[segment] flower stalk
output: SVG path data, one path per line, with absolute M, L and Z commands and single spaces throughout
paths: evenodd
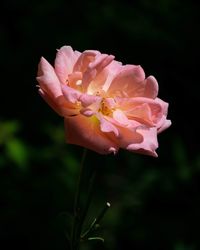
M 99 214 L 92 222 L 88 229 L 83 233 L 82 234 L 82 230 L 89 208 L 91 203 L 94 183 L 96 172 L 94 166 L 93 166 L 92 170 L 92 174 L 88 175 L 88 168 L 85 167 L 85 162 L 87 151 L 87 149 L 84 149 L 81 161 L 80 172 L 78 180 L 77 185 L 76 193 L 74 203 L 73 218 L 73 222 L 70 241 L 71 250 L 79 250 L 80 248 L 80 243 L 86 241 L 92 241 L 96 240 L 99 241 L 104 242 L 104 238 L 97 236 L 92 236 L 91 233 L 95 231 L 99 226 L 99 223 L 104 216 L 106 212 L 110 206 L 110 204 L 108 201 L 106 204 Z M 87 195 L 86 200 L 84 204 L 81 204 L 81 193 L 83 190 L 83 185 L 88 182 Z
M 84 148 L 81 161 L 80 171 L 78 179 L 77 186 L 74 203 L 74 211 L 73 209 L 74 214 L 71 236 L 71 250 L 79 250 L 80 246 L 80 233 L 81 229 L 80 220 L 81 207 L 80 204 L 81 188 L 83 180 L 83 176 L 85 164 L 84 163 L 86 158 L 87 150 L 88 149 Z

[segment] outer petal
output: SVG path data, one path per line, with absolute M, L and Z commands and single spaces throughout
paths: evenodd
M 62 94 L 60 83 L 55 73 L 54 69 L 47 61 L 47 60 L 42 57 L 38 66 L 38 75 L 36 79 L 37 79 L 42 90 L 50 96 L 52 97 L 50 98 L 56 98 Z
M 143 94 L 144 90 L 144 84 L 145 75 L 143 70 L 140 66 L 130 65 L 126 65 L 122 67 L 121 66 L 121 70 L 112 82 L 108 90 L 108 95 L 110 96 L 127 97 L 131 97 L 140 96 Z
M 116 152 L 118 149 L 117 145 L 106 136 L 105 133 L 101 132 L 99 123 L 98 119 L 94 116 L 90 118 L 84 116 L 80 114 L 80 115 L 69 118 L 65 118 L 66 139 L 68 143 L 79 145 L 87 148 L 97 152 L 98 153 L 103 154 L 107 154 L 112 152 Z
M 135 128 L 131 128 L 120 126 L 118 126 L 119 134 L 119 142 L 120 148 L 126 149 L 130 146 L 129 145 L 135 144 L 133 145 L 142 143 L 143 139 L 142 135 L 137 132 Z
M 156 98 L 155 101 L 161 105 L 159 106 L 161 106 L 163 111 L 163 115 L 167 116 L 168 112 L 168 108 L 169 104 L 166 102 L 165 102 L 159 98 Z
M 145 81 L 145 87 L 143 96 L 146 97 L 154 99 L 157 97 L 158 91 L 158 84 L 156 79 L 154 78 L 156 77 L 150 76 L 146 78 Z
M 170 127 L 172 123 L 171 124 L 171 120 L 167 120 L 166 117 L 163 123 L 160 127 L 159 129 L 158 127 L 158 133 L 160 133 Z
M 169 127 L 171 126 L 171 121 L 166 119 L 168 112 L 168 108 L 169 104 L 165 102 L 158 98 L 156 98 L 156 102 L 157 100 L 158 104 L 159 102 L 163 110 L 163 116 L 159 123 L 157 124 L 158 132 L 159 133 L 163 131 Z
M 154 151 L 158 148 L 157 135 L 157 129 L 155 128 L 142 128 L 142 127 L 137 129 L 137 132 L 143 136 L 143 141 L 140 143 L 136 144 L 136 143 L 128 145 L 127 150 L 133 151 L 139 153 L 150 155 L 156 157 L 157 157 L 157 153 Z
M 131 119 L 139 121 L 141 124 L 145 124 L 149 126 L 156 126 L 156 123 L 157 119 L 160 119 L 161 115 L 156 113 L 155 117 L 153 114 L 153 107 L 155 110 L 155 108 L 151 103 L 150 105 L 147 103 L 142 103 L 134 107 L 130 110 L 126 112 L 126 113 L 130 120 Z M 159 113 L 161 111 L 160 107 L 157 107 Z
M 81 54 L 81 53 L 77 51 L 73 51 L 73 49 L 69 46 L 63 46 L 58 50 L 55 61 L 55 69 L 57 76 L 58 74 L 59 80 L 63 83 L 65 83 L 68 78 L 68 74 L 71 74 L 73 71 L 74 64 L 75 64 L 78 58 Z
M 113 125 L 114 123 L 119 132 L 119 136 L 117 138 L 119 145 L 119 147 L 125 149 L 138 153 L 149 155 L 156 157 L 157 155 L 155 151 L 155 150 L 158 146 L 157 137 L 157 129 L 156 127 L 150 128 L 136 122 L 129 121 L 127 125 L 126 122 L 123 126 L 123 123 L 116 123 L 116 120 L 113 120 Z
M 148 98 L 142 97 L 136 97 L 134 98 L 117 98 L 115 99 L 118 106 L 122 110 L 129 119 L 138 121 L 142 124 L 145 124 L 151 126 L 157 126 L 157 125 L 160 121 L 162 119 L 163 113 L 164 112 L 162 108 L 161 104 L 159 101 Z

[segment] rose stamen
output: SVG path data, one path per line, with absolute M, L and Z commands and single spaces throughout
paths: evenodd
M 106 103 L 105 98 L 103 98 L 101 102 L 101 105 L 99 111 L 100 112 L 104 115 L 109 116 L 113 113 L 114 109 L 109 108 L 107 104 Z

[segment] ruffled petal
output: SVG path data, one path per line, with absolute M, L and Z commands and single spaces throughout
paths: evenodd
M 144 90 L 144 84 L 145 74 L 141 66 L 129 65 L 124 65 L 126 66 L 122 66 L 120 71 L 114 79 L 110 85 L 110 86 L 107 92 L 110 97 L 130 97 L 140 96 L 143 94 Z
M 83 52 L 78 59 L 75 64 L 73 70 L 74 72 L 78 72 L 79 71 L 83 73 L 84 72 L 87 70 L 89 63 L 90 63 L 95 60 L 96 55 L 98 55 L 101 53 L 95 50 L 87 50 Z
M 154 151 L 158 148 L 157 133 L 157 128 L 143 128 L 141 127 L 136 130 L 143 138 L 142 142 L 138 143 L 134 143 L 127 146 L 127 150 L 135 152 L 152 156 L 157 157 L 157 153 Z
M 158 133 L 161 133 L 162 132 L 171 126 L 172 122 L 171 124 L 171 120 L 166 119 L 166 118 L 165 116 L 164 121 L 160 127 L 158 129 Z
M 89 84 L 93 81 L 95 82 L 97 80 L 95 79 L 100 73 L 104 74 L 103 69 L 113 61 L 114 57 L 115 56 L 103 54 L 98 54 L 100 55 L 96 55 L 95 59 L 91 62 L 88 65 L 88 67 L 86 71 L 84 72 L 82 82 L 82 87 L 84 92 L 86 92 L 88 89 Z
M 65 118 L 65 123 L 66 139 L 68 143 L 79 145 L 87 148 L 97 152 L 97 153 L 104 154 L 108 154 L 112 152 L 114 153 L 117 152 L 118 148 L 116 144 L 107 137 L 106 134 L 101 131 L 100 128 L 99 120 L 94 116 L 90 118 L 86 117 L 82 115 L 78 115 L 70 118 Z
M 163 115 L 167 116 L 168 112 L 168 108 L 169 104 L 166 102 L 165 102 L 159 98 L 156 98 L 155 101 L 160 104 L 161 108 L 162 106 Z
M 154 99 L 157 97 L 158 93 L 158 83 L 156 79 L 154 78 L 156 77 L 150 76 L 146 78 L 145 81 L 144 93 L 143 96 L 146 97 Z
M 81 54 L 81 53 L 77 51 L 73 51 L 73 49 L 69 46 L 62 46 L 58 51 L 56 55 L 55 64 L 55 69 L 56 73 L 58 76 L 59 80 L 63 83 L 65 83 L 68 78 L 68 74 L 70 74 L 74 71 L 73 70 L 74 65 Z
M 98 118 L 100 122 L 100 128 L 102 132 L 108 133 L 112 133 L 117 137 L 119 136 L 119 132 L 116 126 L 110 122 L 101 115 L 99 115 Z
M 119 124 L 126 127 L 130 125 L 130 122 L 126 115 L 125 116 L 124 112 L 118 109 L 114 111 L 113 114 L 113 119 L 119 123 L 117 124 Z
M 136 97 L 134 98 L 117 98 L 115 99 L 117 104 L 120 108 L 125 114 L 128 118 L 129 119 L 137 120 L 138 121 L 143 124 L 145 124 L 151 126 L 157 126 L 157 125 L 160 121 L 162 119 L 163 113 L 164 112 L 162 108 L 161 103 L 156 99 L 154 100 L 149 98 L 141 97 Z
M 56 98 L 62 94 L 60 83 L 55 73 L 54 68 L 50 65 L 46 59 L 42 57 L 38 66 L 38 71 L 37 78 L 36 78 L 42 90 L 47 94 L 51 96 L 51 98 Z
M 156 157 L 157 155 L 155 151 L 155 150 L 158 146 L 157 137 L 157 129 L 156 127 L 150 128 L 142 124 L 135 122 L 132 123 L 132 121 L 127 122 L 127 124 L 123 124 L 124 119 L 123 118 L 121 123 L 118 122 L 124 117 L 120 117 L 119 121 L 118 121 L 110 119 L 110 122 L 114 121 L 113 122 L 113 123 L 117 129 L 119 134 L 117 138 L 117 142 L 120 148 L 129 150 L 134 152 L 139 153 L 150 155 Z
M 68 86 L 82 92 L 82 72 L 74 72 L 68 75 L 68 80 L 66 82 Z
M 96 75 L 94 80 L 91 81 L 87 89 L 87 91 L 89 94 L 100 95 L 103 97 L 108 97 L 107 93 L 106 93 L 112 81 L 116 75 L 119 71 L 121 67 L 122 67 L 120 62 L 112 60 L 111 61 L 112 57 L 109 58 L 110 61 L 110 63 L 107 59 L 105 60 L 107 65 L 106 64 L 106 68 L 104 64 L 104 68 Z M 107 63 L 109 62 L 109 64 Z
M 83 107 L 87 107 L 92 105 L 93 104 L 97 104 L 98 108 L 99 106 L 99 105 L 102 99 L 101 97 L 92 95 L 85 94 L 81 94 L 79 98 L 79 100 L 81 103 Z
M 67 101 L 72 103 L 76 103 L 79 99 L 79 98 L 81 95 L 82 94 L 78 91 L 74 89 L 69 87 L 66 85 L 62 84 L 61 86 L 62 90 L 62 92 Z
M 158 98 L 156 98 L 156 101 L 161 105 L 163 112 L 163 116 L 159 123 L 157 124 L 158 132 L 159 133 L 165 130 L 169 127 L 171 126 L 171 121 L 169 120 L 167 120 L 168 108 L 169 104 L 165 102 Z
M 90 117 L 96 114 L 97 113 L 93 110 L 89 108 L 82 108 L 80 111 L 81 114 L 87 117 Z
M 82 94 L 79 98 L 79 100 L 81 104 L 82 107 L 80 111 L 81 113 L 82 114 L 86 116 L 91 116 L 97 113 L 100 107 L 101 102 L 102 98 L 98 96 L 89 95 L 85 94 Z
M 119 131 L 119 138 L 118 136 L 119 144 L 120 148 L 125 149 L 126 149 L 132 144 L 137 144 L 141 143 L 143 139 L 142 135 L 137 132 L 135 128 L 119 126 L 117 126 L 117 127 Z

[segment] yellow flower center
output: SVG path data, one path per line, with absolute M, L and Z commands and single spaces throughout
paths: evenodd
M 107 105 L 106 100 L 104 97 L 101 102 L 101 103 L 100 107 L 98 111 L 102 113 L 103 115 L 110 116 L 113 112 L 114 111 L 113 108 L 111 108 Z

